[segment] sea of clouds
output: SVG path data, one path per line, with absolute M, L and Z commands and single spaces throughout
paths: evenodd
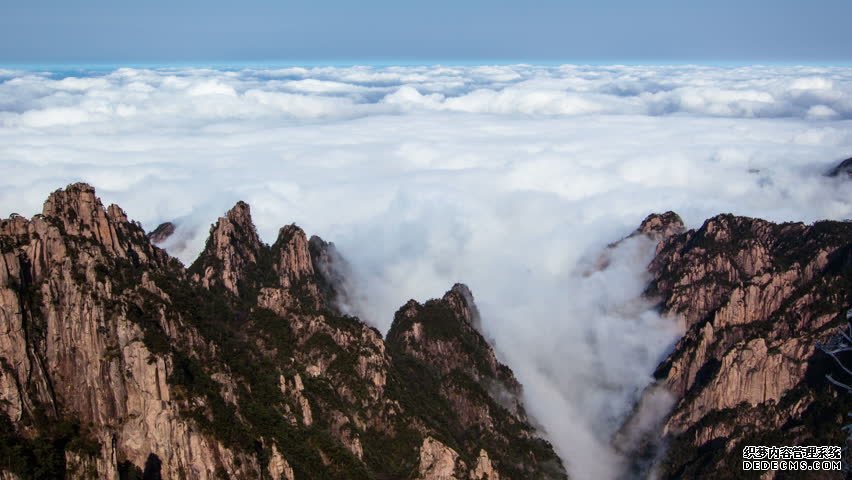
M 679 335 L 676 320 L 659 317 L 641 296 L 654 246 L 641 238 L 622 243 L 603 272 L 591 268 L 604 246 L 629 234 L 650 212 L 677 210 L 691 228 L 718 212 L 806 222 L 852 217 L 852 182 L 825 177 L 822 173 L 852 153 L 852 69 L 827 67 L 575 66 L 548 67 L 520 65 L 455 67 L 182 68 L 64 71 L 0 70 L 0 215 L 38 213 L 48 192 L 77 180 L 92 183 L 106 203 L 116 202 L 150 231 L 162 221 L 175 221 L 179 231 L 166 247 L 188 265 L 201 249 L 210 224 L 238 200 L 249 202 L 263 240 L 273 241 L 280 226 L 293 222 L 335 244 L 353 265 L 354 312 L 384 331 L 405 300 L 438 297 L 457 280 L 469 284 L 482 311 L 484 331 L 524 385 L 528 410 L 546 431 L 575 478 L 615 478 L 622 462 L 610 445 L 611 437 L 651 378 L 651 372 Z

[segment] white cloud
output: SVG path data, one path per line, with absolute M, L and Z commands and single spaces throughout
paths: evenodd
M 25 112 L 18 117 L 21 125 L 28 127 L 39 128 L 57 126 L 70 126 L 75 125 L 89 121 L 91 113 L 79 108 L 55 107 Z
M 284 88 L 298 92 L 313 94 L 324 94 L 345 93 L 360 92 L 368 90 L 369 88 L 344 82 L 320 80 L 309 78 L 304 79 L 289 81 L 284 84 Z
M 51 73 L 0 71 L 0 215 L 37 213 L 49 191 L 81 179 L 94 184 L 105 202 L 117 202 L 150 230 L 162 221 L 177 220 L 179 236 L 167 246 L 188 263 L 202 247 L 210 223 L 241 198 L 251 203 L 262 237 L 271 242 L 280 226 L 293 221 L 335 243 L 354 265 L 363 318 L 386 330 L 395 310 L 408 299 L 440 296 L 454 281 L 468 282 L 481 306 L 484 328 L 525 386 L 529 411 L 545 426 L 576 479 L 613 477 L 619 466 L 618 456 L 609 449 L 608 438 L 676 334 L 673 321 L 657 317 L 637 298 L 644 284 L 643 268 L 652 251 L 640 241 L 625 243 L 606 271 L 583 277 L 589 261 L 608 243 L 627 234 L 651 211 L 677 210 L 692 227 L 720 211 L 787 221 L 852 217 L 852 184 L 821 176 L 834 163 L 852 154 L 852 69 L 843 68 L 575 66 L 522 66 L 250 69 L 227 71 L 204 69 L 131 69 L 65 78 Z
M 834 118 L 838 116 L 837 112 L 828 106 L 819 104 L 810 107 L 807 111 L 806 117 L 810 119 L 830 119 Z
M 802 78 L 797 78 L 790 83 L 790 88 L 794 90 L 801 90 L 805 91 L 810 90 L 829 90 L 833 88 L 833 81 L 830 80 L 823 77 L 804 77 Z
M 221 95 L 231 97 L 235 97 L 236 95 L 234 88 L 222 82 L 213 80 L 215 81 L 204 81 L 193 85 L 187 89 L 187 93 L 191 96 L 210 96 Z

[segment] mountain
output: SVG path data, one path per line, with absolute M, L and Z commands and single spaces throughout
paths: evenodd
M 841 162 L 830 170 L 826 175 L 833 177 L 843 177 L 852 178 L 852 157 L 851 157 Z
M 481 330 L 481 321 L 471 290 L 457 283 L 439 299 L 407 302 L 397 311 L 387 336 L 348 314 L 350 268 L 333 244 L 307 234 L 295 224 L 282 227 L 271 246 L 259 239 L 248 204 L 240 202 L 213 224 L 203 251 L 188 269 L 152 243 L 168 226 L 148 235 L 116 205 L 103 206 L 90 185 L 74 184 L 50 194 L 40 215 L 0 219 L 0 479 L 56 478 L 413 479 L 425 480 L 566 479 L 564 465 L 524 411 L 521 386 L 509 367 L 501 363 Z M 649 215 L 635 233 L 657 241 L 646 296 L 658 300 L 661 313 L 684 324 L 685 333 L 655 372 L 655 378 L 614 442 L 632 461 L 631 475 L 664 478 L 748 478 L 740 466 L 745 445 L 845 445 L 844 425 L 852 400 L 825 379 L 828 373 L 849 381 L 817 346 L 833 338 L 844 325 L 852 303 L 852 222 L 777 223 L 725 214 L 688 231 L 676 213 Z M 673 407 L 649 423 L 642 409 L 654 403 L 661 390 L 673 397 Z M 832 478 L 825 472 L 812 472 L 811 478 Z M 609 268 L 606 253 L 596 267 Z
M 189 269 L 151 243 L 169 235 L 167 225 L 149 236 L 115 204 L 105 208 L 90 185 L 74 184 L 51 193 L 40 216 L 0 219 L 0 434 L 0 478 L 73 478 L 396 479 L 567 479 L 563 465 L 551 447 L 532 426 L 521 401 L 521 387 L 509 367 L 501 364 L 479 329 L 479 316 L 470 290 L 457 284 L 440 299 L 407 302 L 396 314 L 388 337 L 344 312 L 346 263 L 332 245 L 291 224 L 282 228 L 272 246 L 260 241 L 247 204 L 240 202 L 212 225 L 204 250 Z
M 675 396 L 675 406 L 650 437 L 663 436 L 665 451 L 651 452 L 651 444 L 621 446 L 646 460 L 660 454 L 657 464 L 659 478 L 751 478 L 742 469 L 742 448 L 747 445 L 847 445 L 842 427 L 852 409 L 852 399 L 827 381 L 826 374 L 839 370 L 834 362 L 817 348 L 847 324 L 846 313 L 852 306 L 852 221 L 823 221 L 812 224 L 771 222 L 726 214 L 708 219 L 700 228 L 684 231 L 680 219 L 667 214 L 648 217 L 658 228 L 651 232 L 659 242 L 649 269 L 653 279 L 646 294 L 659 300 L 662 313 L 684 321 L 686 332 L 654 374 L 658 382 L 645 393 L 648 400 L 662 387 Z M 800 473 L 796 478 L 831 478 L 829 472 Z M 761 478 L 762 472 L 753 472 L 753 478 Z
M 158 245 L 164 242 L 175 233 L 176 229 L 176 225 L 171 222 L 164 222 L 157 227 L 152 231 L 146 234 L 146 236 L 153 245 Z

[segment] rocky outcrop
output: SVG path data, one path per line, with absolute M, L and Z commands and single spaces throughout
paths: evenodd
M 604 270 L 609 267 L 612 261 L 612 254 L 617 247 L 622 246 L 626 242 L 638 239 L 646 239 L 657 244 L 659 249 L 665 240 L 672 236 L 684 232 L 685 228 L 682 219 L 676 213 L 670 211 L 660 214 L 650 214 L 641 222 L 640 226 L 627 236 L 617 241 L 610 244 L 598 256 L 592 265 L 583 272 L 583 276 L 588 276 L 595 272 Z
M 379 332 L 337 308 L 342 294 L 342 260 L 329 243 L 311 240 L 295 225 L 284 226 L 271 247 L 259 240 L 247 205 L 240 202 L 214 225 L 203 253 L 189 269 L 152 244 L 150 237 L 115 205 L 105 209 L 89 185 L 75 184 L 51 194 L 42 213 L 29 220 L 17 215 L 0 221 L 0 453 L 0 474 L 9 478 L 287 478 L 417 478 L 424 455 L 432 461 L 426 472 L 443 472 L 440 444 L 457 454 L 454 471 L 464 478 L 564 478 L 564 470 L 550 447 L 530 426 L 517 395 L 521 388 L 474 327 L 479 321 L 470 291 L 456 285 L 443 299 L 416 305 L 413 323 L 425 324 L 415 342 L 386 342 Z M 442 338 L 427 319 L 434 309 L 458 339 Z M 397 338 L 408 338 L 410 324 L 400 319 Z M 444 353 L 452 358 L 435 360 L 428 356 Z
M 159 337 L 163 332 L 184 330 L 180 336 L 188 340 L 197 334 L 177 316 L 168 316 L 161 310 L 142 311 L 145 295 L 169 301 L 153 284 L 147 272 L 177 270 L 179 264 L 148 243 L 140 226 L 130 221 L 116 205 L 105 209 L 90 186 L 76 183 L 49 196 L 43 214 L 28 220 L 18 217 L 0 221 L 1 254 L 0 267 L 0 362 L 3 366 L 0 411 L 16 425 L 15 433 L 9 432 L 5 443 L 67 445 L 64 452 L 34 448 L 30 464 L 44 464 L 53 454 L 61 458 L 51 468 L 90 473 L 97 478 L 117 478 L 121 465 L 143 466 L 151 455 L 163 460 L 162 474 L 167 477 L 192 470 L 198 478 L 213 478 L 218 470 L 241 476 L 257 470 L 255 461 L 196 431 L 182 419 L 177 403 L 173 401 L 174 389 L 166 382 L 174 369 L 174 358 L 166 353 L 168 347 Z
M 240 201 L 211 227 L 210 234 L 202 253 L 190 268 L 194 280 L 199 282 L 207 288 L 223 288 L 239 297 L 241 291 L 250 287 L 245 283 L 252 283 L 255 279 L 250 277 L 257 267 L 262 245 L 252 221 L 249 204 Z
M 388 336 L 388 341 L 391 346 L 423 363 L 430 363 L 443 377 L 455 372 L 462 372 L 478 383 L 488 383 L 516 397 L 520 395 L 520 386 L 509 369 L 498 362 L 495 354 L 478 330 L 479 314 L 470 291 L 466 285 L 456 284 L 439 300 L 430 300 L 423 305 L 411 299 L 397 314 Z M 517 405 L 511 405 L 513 411 L 518 411 Z
M 488 454 L 485 450 L 481 450 L 472 468 L 469 469 L 456 451 L 431 437 L 426 437 L 420 448 L 420 459 L 417 480 L 499 480 L 500 476 L 493 467 Z
M 487 452 L 482 449 L 474 467 L 470 472 L 469 478 L 472 480 L 499 480 L 500 477 L 498 473 L 493 467 Z
M 309 241 L 309 247 L 314 270 L 318 275 L 318 286 L 327 305 L 347 314 L 352 310 L 352 303 L 354 299 L 348 288 L 348 279 L 352 278 L 352 270 L 345 258 L 340 254 L 333 243 L 325 241 L 317 236 L 312 236 Z
M 316 309 L 326 306 L 321 296 L 318 284 L 321 278 L 314 270 L 312 257 L 308 247 L 308 240 L 303 230 L 295 225 L 291 225 L 281 228 L 277 239 L 271 248 L 274 275 L 278 280 L 277 288 L 283 292 L 291 292 L 300 296 L 299 301 Z
M 837 445 L 843 442 L 841 423 L 846 410 L 852 410 L 849 399 L 833 391 L 824 377 L 831 365 L 815 348 L 846 322 L 843 314 L 852 303 L 852 223 L 823 221 L 808 226 L 800 223 L 777 224 L 753 218 L 720 215 L 706 221 L 700 228 L 663 237 L 649 269 L 654 278 L 647 294 L 658 298 L 663 312 L 685 323 L 686 333 L 656 372 L 658 382 L 676 397 L 674 408 L 661 427 L 670 448 L 660 467 L 664 478 L 701 478 L 743 474 L 738 453 L 744 445 Z
M 660 243 L 675 235 L 681 234 L 686 230 L 682 220 L 679 215 L 671 211 L 661 214 L 650 214 L 643 220 L 638 228 L 631 236 L 642 235 L 647 236 Z
M 852 178 L 852 158 L 849 158 L 839 163 L 826 174 L 831 177 Z
M 293 470 L 289 464 L 279 451 L 276 445 L 272 444 L 271 453 L 268 466 L 267 468 L 272 479 L 295 480 L 295 475 Z
M 459 456 L 457 452 L 431 437 L 428 437 L 424 439 L 420 449 L 420 461 L 418 469 L 419 474 L 417 480 L 456 480 L 460 478 L 456 472 L 465 469 L 463 462 L 459 462 Z
M 458 474 L 461 479 L 487 471 L 495 478 L 500 475 L 506 478 L 565 478 L 560 460 L 552 453 L 550 445 L 538 438 L 525 413 L 520 401 L 521 387 L 510 369 L 498 361 L 494 352 L 478 330 L 479 314 L 470 291 L 465 285 L 457 284 L 440 299 L 427 301 L 424 305 L 411 300 L 397 312 L 387 338 L 388 349 L 409 378 L 417 378 L 420 401 L 436 411 L 447 410 L 453 414 L 426 414 L 428 424 L 445 424 L 457 448 L 449 450 L 459 455 L 460 461 L 452 460 L 458 472 L 462 464 L 473 468 Z M 476 443 L 466 439 L 466 432 L 478 431 Z M 445 465 L 449 463 L 447 450 L 439 449 Z M 492 452 L 495 467 L 489 457 L 481 458 L 483 451 Z
M 161 244 L 164 242 L 174 234 L 176 230 L 176 226 L 171 222 L 164 222 L 156 227 L 153 231 L 149 232 L 146 236 L 152 244 L 157 245 Z

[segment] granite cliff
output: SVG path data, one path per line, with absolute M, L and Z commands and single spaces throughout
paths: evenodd
M 646 294 L 659 300 L 661 312 L 684 323 L 686 333 L 654 373 L 658 382 L 645 393 L 648 399 L 662 387 L 675 396 L 676 404 L 651 436 L 662 436 L 665 450 L 655 463 L 660 478 L 735 478 L 760 477 L 762 473 L 741 471 L 742 449 L 745 445 L 846 445 L 842 428 L 847 412 L 852 412 L 852 399 L 829 384 L 825 376 L 837 368 L 817 347 L 846 325 L 846 313 L 852 305 L 852 222 L 823 221 L 808 225 L 797 223 L 778 224 L 754 218 L 720 215 L 707 220 L 700 228 L 686 231 L 676 214 L 650 215 L 637 233 L 650 235 L 659 242 L 649 269 L 653 279 Z M 647 445 L 617 445 L 621 449 L 648 460 L 659 454 Z M 814 472 L 812 477 L 800 472 L 798 478 L 830 478 L 830 472 Z M 760 478 L 773 478 L 771 473 Z
M 457 479 L 567 478 L 561 461 L 531 425 L 520 400 L 521 386 L 478 331 L 478 314 L 469 289 L 456 284 L 444 297 L 421 304 L 412 300 L 399 309 L 388 337 L 337 308 L 346 298 L 339 279 L 345 263 L 332 245 L 291 225 L 282 228 L 272 246 L 259 240 L 248 205 L 240 201 L 212 226 L 204 251 L 188 269 L 152 243 L 166 238 L 172 229 L 166 226 L 149 236 L 116 205 L 104 208 L 91 186 L 76 183 L 49 195 L 41 215 L 0 219 L 0 423 L 0 477 L 5 478 L 74 478 L 299 479 L 334 478 L 450 480 Z
M 76 184 L 50 194 L 42 213 L 29 219 L 16 215 L 0 221 L 0 478 L 198 478 L 495 480 L 567 478 L 563 464 L 524 411 L 521 386 L 508 366 L 502 364 L 481 332 L 481 320 L 470 289 L 457 283 L 443 297 L 422 302 L 409 300 L 397 312 L 387 336 L 348 314 L 347 263 L 331 244 L 292 225 L 283 226 L 271 246 L 260 240 L 248 205 L 241 201 L 212 225 L 204 250 L 188 269 L 155 245 L 175 231 L 168 223 L 148 235 L 117 206 L 103 207 L 92 186 Z M 670 478 L 743 478 L 740 452 L 744 445 L 843 445 L 846 437 L 840 428 L 852 402 L 825 379 L 838 368 L 816 347 L 842 329 L 852 302 L 852 222 L 778 223 L 721 214 L 688 231 L 674 212 L 647 217 L 636 232 L 657 242 L 646 296 L 657 300 L 662 313 L 683 324 L 685 333 L 659 367 L 634 416 L 662 390 L 675 399 L 672 408 L 637 437 L 620 432 L 614 443 L 634 461 L 630 475 Z M 608 268 L 605 254 L 597 267 Z

